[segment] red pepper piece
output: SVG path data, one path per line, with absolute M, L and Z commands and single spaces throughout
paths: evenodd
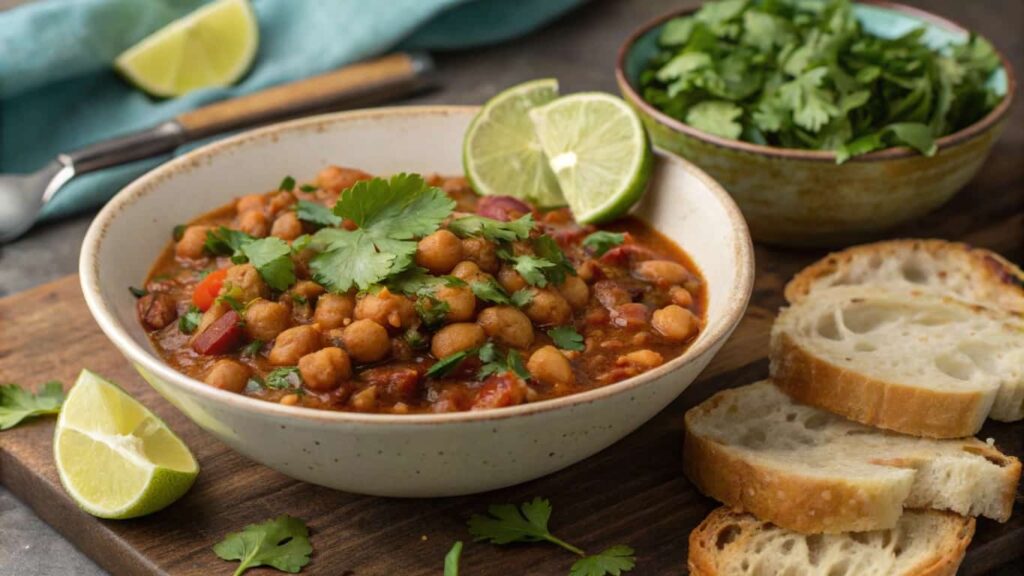
M 244 332 L 240 322 L 240 316 L 232 309 L 216 320 L 193 340 L 192 347 L 198 353 L 206 355 L 215 355 L 224 354 L 236 349 L 241 342 Z

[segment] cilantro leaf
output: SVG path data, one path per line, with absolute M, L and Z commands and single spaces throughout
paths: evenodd
M 583 246 L 593 251 L 594 255 L 600 257 L 612 248 L 621 245 L 625 240 L 625 234 L 606 231 L 597 231 L 586 236 L 582 242 Z
M 570 569 L 570 576 L 619 576 L 623 573 L 632 570 L 635 566 L 635 552 L 630 546 L 618 545 L 607 549 L 596 555 L 584 557 L 576 561 Z
M 295 205 L 296 216 L 301 220 L 320 227 L 325 227 L 338 226 L 343 221 L 328 208 L 321 203 L 304 200 L 299 200 Z
M 467 286 L 466 282 L 453 276 L 433 276 L 425 269 L 421 267 L 412 267 L 403 272 L 388 279 L 387 286 L 393 292 L 409 295 L 431 295 L 438 289 L 442 287 L 452 287 Z
M 478 380 L 483 380 L 492 375 L 508 372 L 512 372 L 522 379 L 528 379 L 530 375 L 523 362 L 522 357 L 516 350 L 509 350 L 507 354 L 502 358 L 496 347 L 492 342 L 489 342 L 479 349 L 478 356 L 483 364 L 477 374 Z
M 266 376 L 264 384 L 269 388 L 278 390 L 289 389 L 299 389 L 302 385 L 302 379 L 298 368 L 294 366 L 289 367 L 284 367 L 275 369 Z
M 483 280 L 470 282 L 470 287 L 476 298 L 488 302 L 505 305 L 508 305 L 512 303 L 508 294 L 497 282 L 492 279 Z
M 42 385 L 38 392 L 34 393 L 15 384 L 0 385 L 0 430 L 6 430 L 12 428 L 28 418 L 51 414 L 58 414 L 65 398 L 61 383 L 56 381 L 49 381 Z
M 464 350 L 444 357 L 430 367 L 424 375 L 429 378 L 438 378 L 443 377 L 458 367 L 459 364 L 474 352 L 471 350 Z
M 216 256 L 231 256 L 234 263 L 240 263 L 244 262 L 244 256 L 241 249 L 247 244 L 252 242 L 256 239 L 242 231 L 234 230 L 220 225 L 217 229 L 207 231 L 206 238 L 204 242 L 204 249 L 209 253 Z
M 314 192 L 318 189 L 317 186 L 309 184 L 304 184 L 300 186 L 300 191 L 308 193 Z
M 557 327 L 547 331 L 548 336 L 552 339 L 556 347 L 566 350 L 577 351 L 583 351 L 585 348 L 583 336 L 579 333 L 572 326 L 567 325 Z
M 533 246 L 537 256 L 552 263 L 553 266 L 545 269 L 544 273 L 548 280 L 554 284 L 559 285 L 563 283 L 567 275 L 576 275 L 575 268 L 561 249 L 556 241 L 550 236 L 544 235 L 536 238 L 533 242 Z
M 522 289 L 512 293 L 510 298 L 511 304 L 519 308 L 527 307 L 532 302 L 535 292 L 532 290 L 526 289 Z
M 545 269 L 554 268 L 556 264 L 547 260 L 528 255 L 521 255 L 513 258 L 514 262 L 514 268 L 528 284 L 541 287 L 545 287 L 548 283 L 547 277 L 545 275 Z
M 200 309 L 193 305 L 190 305 L 189 310 L 179 318 L 178 325 L 179 330 L 184 334 L 190 334 L 194 333 L 201 321 L 203 313 Z
M 241 356 L 246 357 L 252 357 L 257 355 L 261 350 L 266 343 L 258 339 L 254 340 L 243 347 L 240 352 Z
M 285 241 L 275 237 L 267 237 L 250 242 L 242 246 L 241 250 L 244 255 L 253 265 L 267 284 L 276 290 L 283 291 L 295 283 L 296 279 L 294 268 L 294 263 L 291 258 L 291 248 Z
M 446 554 L 444 562 L 444 576 L 459 576 L 459 563 L 463 545 L 462 541 L 456 541 L 448 553 Z
M 526 214 L 515 220 L 507 222 L 476 215 L 466 216 L 455 219 L 448 224 L 449 231 L 461 237 L 476 236 L 481 236 L 493 242 L 509 242 L 528 238 L 535 224 L 532 214 Z
M 129 286 L 128 291 L 136 298 L 141 298 L 149 294 L 149 291 L 144 288 L 140 288 L 132 286 Z
M 485 541 L 500 545 L 519 542 L 534 542 L 545 541 L 550 542 L 583 557 L 584 551 L 557 538 L 547 529 L 552 510 L 549 500 L 538 497 L 517 507 L 511 504 L 490 505 L 487 515 L 473 515 L 468 522 L 469 531 L 477 541 Z
M 355 285 L 364 290 L 386 278 L 391 274 L 396 259 L 395 255 L 378 251 L 370 238 L 365 235 L 352 231 L 325 228 L 313 235 L 314 243 L 327 241 L 328 249 L 310 260 L 310 268 L 313 273 L 313 279 L 330 290 L 339 293 L 346 292 Z
M 259 524 L 247 525 L 242 531 L 229 534 L 213 548 L 219 558 L 230 561 L 239 560 L 240 564 L 234 574 L 237 576 L 251 568 L 259 566 L 269 566 L 285 572 L 297 573 L 309 563 L 312 550 L 308 536 L 308 529 L 302 520 L 287 515 L 283 515 Z
M 742 134 L 742 126 L 738 120 L 743 114 L 743 109 L 732 103 L 719 100 L 708 100 L 697 104 L 690 108 L 686 114 L 685 123 L 705 132 L 731 139 L 737 139 Z
M 442 324 L 450 310 L 450 306 L 447 301 L 440 300 L 431 296 L 422 296 L 415 301 L 414 307 L 417 313 L 425 325 L 428 329 L 433 329 Z
M 284 177 L 278 188 L 280 190 L 289 191 L 293 191 L 295 186 L 295 179 L 289 175 Z

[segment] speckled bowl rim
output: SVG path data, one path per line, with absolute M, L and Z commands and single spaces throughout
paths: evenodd
M 103 332 L 128 359 L 161 379 L 209 401 L 270 416 L 294 418 L 313 422 L 382 425 L 433 425 L 449 423 L 487 422 L 558 410 L 626 393 L 677 370 L 707 352 L 735 328 L 744 315 L 753 287 L 754 272 L 753 247 L 748 228 L 735 202 L 717 182 L 694 165 L 670 153 L 655 151 L 663 161 L 674 163 L 695 176 L 708 188 L 726 212 L 736 247 L 736 260 L 741 269 L 736 284 L 721 287 L 728 299 L 724 311 L 725 319 L 680 356 L 655 369 L 624 381 L 568 396 L 510 407 L 453 413 L 396 415 L 333 411 L 282 405 L 218 389 L 178 372 L 134 340 L 116 319 L 99 287 L 98 252 L 111 222 L 128 214 L 136 201 L 159 188 L 163 182 L 193 169 L 212 156 L 243 147 L 256 140 L 275 141 L 282 132 L 325 131 L 338 124 L 377 118 L 468 115 L 478 111 L 477 106 L 443 106 L 439 105 L 377 108 L 328 114 L 275 124 L 246 132 L 206 145 L 153 169 L 124 188 L 101 210 L 88 229 L 81 250 L 79 265 L 82 290 L 91 313 Z
M 820 151 L 768 146 L 720 137 L 697 129 L 665 114 L 646 101 L 634 88 L 625 75 L 625 63 L 627 56 L 638 39 L 654 28 L 673 18 L 695 13 L 700 7 L 691 7 L 670 12 L 656 18 L 637 28 L 619 48 L 615 69 L 615 77 L 620 90 L 629 101 L 662 125 L 693 138 L 715 146 L 774 158 L 835 163 L 836 155 L 834 151 Z M 1006 75 L 1007 91 L 1000 103 L 983 118 L 960 130 L 936 140 L 937 152 L 960 145 L 978 136 L 994 127 L 1007 115 L 1014 99 L 1016 81 L 1011 63 L 996 46 L 992 44 Z M 958 33 L 970 33 L 969 29 L 952 20 L 922 9 L 886 0 L 856 0 L 860 4 L 871 5 L 903 13 Z M 846 163 L 884 161 L 920 156 L 917 151 L 905 146 L 889 148 L 852 158 Z

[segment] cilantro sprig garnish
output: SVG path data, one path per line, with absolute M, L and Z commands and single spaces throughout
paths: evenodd
M 179 317 L 178 326 L 179 330 L 184 334 L 192 334 L 197 328 L 201 321 L 203 313 L 200 309 L 191 304 L 187 312 Z
M 277 368 L 265 376 L 264 385 L 269 388 L 278 390 L 299 389 L 302 385 L 302 379 L 298 368 L 294 366 Z
M 343 220 L 333 213 L 331 209 L 317 202 L 313 202 L 305 200 L 299 200 L 294 206 L 297 217 L 302 221 L 307 222 L 319 227 L 339 226 Z
M 575 351 L 583 351 L 585 348 L 583 336 L 571 326 L 566 325 L 557 327 L 547 331 L 548 336 L 551 338 L 556 347 L 566 350 Z
M 456 541 L 448 553 L 446 554 L 444 562 L 444 576 L 459 576 L 459 563 L 463 545 L 463 541 Z
M 275 237 L 270 237 L 257 239 L 241 231 L 231 229 L 221 226 L 214 230 L 208 231 L 204 245 L 206 251 L 214 255 L 230 255 L 233 263 L 238 264 L 251 262 L 265 282 L 275 290 L 284 291 L 296 281 L 294 263 L 291 258 L 291 246 L 285 241 Z
M 467 358 L 473 354 L 476 350 L 463 350 L 441 358 L 428 369 L 424 375 L 428 378 L 441 378 L 447 375 L 453 371 Z
M 387 180 L 377 178 L 360 182 L 343 192 L 333 209 L 333 215 L 353 221 L 357 228 L 353 230 L 325 228 L 316 233 L 310 246 L 321 252 L 309 262 L 315 280 L 335 292 L 344 292 L 354 286 L 365 289 L 407 269 L 411 263 L 416 250 L 416 238 L 425 236 L 437 230 L 443 220 L 451 214 L 455 204 L 440 188 L 427 186 L 421 176 L 414 174 L 398 174 Z
M 233 575 L 238 576 L 251 568 L 262 566 L 269 566 L 285 572 L 297 573 L 310 562 L 312 547 L 309 540 L 307 527 L 302 520 L 287 515 L 283 515 L 263 523 L 246 526 L 242 531 L 229 534 L 212 549 L 223 560 L 241 562 Z
M 634 549 L 622 545 L 614 546 L 596 555 L 588 556 L 582 549 L 563 540 L 552 533 L 548 526 L 553 508 L 547 499 L 535 498 L 518 506 L 510 504 L 493 505 L 489 507 L 487 515 L 473 515 L 468 522 L 469 531 L 476 541 L 484 541 L 500 545 L 514 543 L 547 542 L 560 547 L 580 557 L 571 567 L 569 576 L 618 576 L 633 569 L 635 565 Z
M 771 146 L 836 151 L 838 164 L 858 155 L 892 146 L 907 145 L 926 155 L 935 154 L 935 139 L 966 127 L 986 115 L 1001 99 L 987 82 L 999 65 L 998 55 L 986 40 L 973 35 L 964 42 L 938 51 L 926 43 L 924 27 L 887 39 L 868 33 L 855 16 L 851 0 L 754 2 L 743 0 L 723 0 L 707 3 L 693 15 L 667 21 L 659 37 L 660 50 L 639 77 L 643 98 L 672 117 L 713 135 Z
M 494 343 L 489 342 L 478 349 L 478 356 L 483 364 L 477 374 L 478 380 L 483 380 L 492 375 L 508 372 L 512 372 L 524 380 L 528 379 L 530 375 L 519 352 L 511 349 L 503 356 Z
M 583 239 L 582 245 L 592 251 L 595 256 L 599 257 L 603 255 L 611 249 L 622 244 L 625 240 L 625 234 L 606 231 L 597 231 L 590 234 Z
M 461 237 L 481 236 L 493 242 L 507 242 L 528 239 L 535 224 L 532 214 L 527 214 L 513 221 L 503 221 L 475 215 L 459 217 L 448 223 L 448 230 Z
M 6 430 L 16 426 L 26 419 L 46 415 L 58 413 L 65 399 L 61 383 L 56 381 L 46 382 L 35 394 L 15 384 L 8 384 L 0 385 L 0 430 Z

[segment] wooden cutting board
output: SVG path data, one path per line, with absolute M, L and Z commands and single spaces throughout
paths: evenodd
M 699 380 L 663 412 L 632 435 L 595 456 L 549 477 L 500 491 L 469 497 L 415 500 L 374 498 L 342 493 L 299 482 L 239 456 L 186 419 L 146 385 L 97 328 L 87 310 L 74 275 L 0 301 L 0 381 L 35 385 L 54 378 L 70 384 L 83 366 L 114 379 L 167 422 L 190 446 L 203 468 L 197 483 L 184 498 L 162 512 L 130 521 L 101 521 L 78 510 L 60 487 L 51 454 L 54 419 L 39 419 L 0 434 L 0 481 L 90 557 L 115 575 L 230 575 L 237 565 L 219 560 L 210 549 L 227 533 L 284 513 L 305 519 L 310 527 L 314 555 L 304 574 L 373 576 L 441 574 L 444 555 L 455 540 L 464 540 L 463 573 L 469 575 L 565 575 L 574 558 L 551 545 L 496 546 L 470 542 L 465 520 L 494 503 L 519 503 L 539 495 L 553 502 L 552 530 L 562 538 L 594 553 L 620 542 L 636 548 L 638 575 L 685 575 L 688 534 L 716 504 L 698 494 L 681 473 L 682 416 L 686 409 L 722 388 L 745 384 L 765 376 L 768 332 L 783 280 L 812 258 L 807 255 L 791 258 L 774 270 L 759 270 L 754 302 L 738 331 Z M 975 576 L 1024 555 L 1024 507 L 1020 493 L 1013 518 L 1005 525 L 982 519 L 960 573 Z M 989 424 L 979 436 L 994 438 L 1003 450 L 1024 457 L 1024 422 L 1013 426 Z M 271 574 L 270 570 L 253 570 L 250 574 Z M 1007 224 L 1020 226 L 1016 217 Z

